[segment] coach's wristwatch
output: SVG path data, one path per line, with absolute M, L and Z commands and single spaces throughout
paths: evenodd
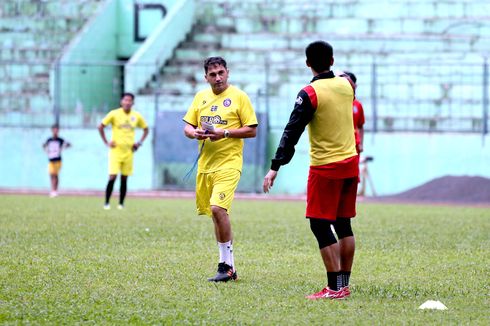
M 228 129 L 227 131 L 225 128 L 224 133 L 224 138 L 229 138 L 230 133 Z

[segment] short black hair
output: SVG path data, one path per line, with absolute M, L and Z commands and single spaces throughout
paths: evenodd
M 357 80 L 357 79 L 354 73 L 353 73 L 349 71 L 344 71 L 345 74 L 349 76 L 349 77 L 352 81 L 355 85 Z
M 227 64 L 224 58 L 220 57 L 208 57 L 204 62 L 204 69 L 205 73 L 207 73 L 210 66 L 218 65 L 222 65 L 226 70 L 227 68 Z
M 52 129 L 57 128 L 55 129 L 59 129 L 59 124 L 56 123 L 52 125 L 51 128 Z
M 134 102 L 135 96 L 133 93 L 128 92 L 124 92 L 121 96 L 121 101 L 124 97 L 128 96 L 131 97 Z
M 305 52 L 307 60 L 312 69 L 318 72 L 322 72 L 330 69 L 331 63 L 333 56 L 333 50 L 332 46 L 328 43 L 324 41 L 316 41 L 311 43 L 306 47 Z

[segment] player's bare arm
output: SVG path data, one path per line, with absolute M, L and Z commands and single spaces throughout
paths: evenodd
M 257 126 L 244 126 L 237 129 L 226 129 L 216 128 L 212 131 L 208 131 L 209 138 L 213 141 L 218 140 L 224 138 L 253 138 L 256 136 L 256 132 Z
M 185 126 L 184 127 L 184 132 L 185 136 L 191 139 L 196 139 L 201 140 L 205 139 L 209 137 L 209 134 L 207 134 L 207 131 L 200 129 L 193 125 L 186 122 Z
M 113 141 L 108 142 L 105 133 L 104 128 L 105 126 L 101 123 L 98 127 L 99 133 L 105 145 L 106 145 L 112 148 L 116 147 L 116 143 Z
M 361 127 L 359 129 L 360 142 L 358 146 L 359 148 L 359 152 L 363 152 L 363 148 L 364 134 L 364 129 L 365 128 Z
M 144 141 L 148 135 L 149 134 L 149 130 L 148 127 L 143 129 L 143 133 L 141 139 L 133 145 L 133 151 L 135 151 L 140 147 L 141 147 Z
M 264 193 L 268 193 L 269 191 L 273 186 L 275 180 L 277 176 L 278 171 L 272 170 L 271 168 L 264 178 L 263 187 L 263 189 Z

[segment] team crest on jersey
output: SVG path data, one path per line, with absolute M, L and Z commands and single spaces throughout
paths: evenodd
M 303 99 L 299 96 L 298 96 L 295 102 L 296 104 L 301 105 L 303 103 Z
M 221 192 L 219 195 L 219 199 L 222 200 L 224 200 L 226 196 L 225 193 Z
M 211 107 L 210 111 L 212 112 L 216 112 L 218 110 L 218 106 L 214 105 L 212 106 Z
M 230 106 L 232 102 L 230 98 L 226 98 L 223 102 L 223 104 L 225 107 L 229 107 Z
M 133 122 L 137 119 L 135 118 L 137 117 L 131 116 L 130 120 Z
M 217 115 L 215 116 L 201 116 L 200 119 L 201 123 L 204 122 L 211 124 L 216 124 L 227 125 L 227 120 L 222 120 L 221 116 Z

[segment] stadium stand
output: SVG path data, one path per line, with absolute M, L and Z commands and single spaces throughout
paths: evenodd
M 354 70 L 359 80 L 358 97 L 366 104 L 367 130 L 454 131 L 481 132 L 483 124 L 484 60 L 490 48 L 490 2 L 483 0 L 376 0 L 317 1 L 301 0 L 249 1 L 227 0 L 196 0 L 195 24 L 187 40 L 175 49 L 173 57 L 162 66 L 160 74 L 150 77 L 145 86 L 134 91 L 138 96 L 138 106 L 144 107 L 151 122 L 156 110 L 186 109 L 194 91 L 207 86 L 203 80 L 202 59 L 212 55 L 221 55 L 228 60 L 231 71 L 231 81 L 249 93 L 260 110 L 268 110 L 272 128 L 282 126 L 287 119 L 294 96 L 311 76 L 304 66 L 303 48 L 308 42 L 318 39 L 326 39 L 334 45 L 336 60 L 335 69 Z M 35 125 L 40 123 L 44 112 L 52 110 L 53 85 L 49 83 L 49 70 L 63 49 L 103 1 L 93 0 L 7 0 L 0 2 L 0 125 Z M 72 108 L 72 125 L 84 125 L 84 119 L 76 116 L 76 108 Z
M 63 48 L 83 25 L 93 14 L 100 2 L 99 0 L 2 0 L 0 4 L 0 98 L 1 117 L 0 122 L 3 125 L 46 125 L 45 114 L 52 111 L 49 75 L 51 65 L 60 54 Z M 48 123 L 52 123 L 51 118 Z
M 382 130 L 415 130 L 428 131 L 447 130 L 476 131 L 481 129 L 482 66 L 485 53 L 490 47 L 490 26 L 488 22 L 490 5 L 487 1 L 419 1 L 415 0 L 397 1 L 268 1 L 242 1 L 200 0 L 196 23 L 189 39 L 176 49 L 174 58 L 163 67 L 161 75 L 148 82 L 146 87 L 140 90 L 140 94 L 163 94 L 165 99 L 160 107 L 187 108 L 190 93 L 205 86 L 201 64 L 203 58 L 213 55 L 221 55 L 229 61 L 232 82 L 252 94 L 268 94 L 269 110 L 272 126 L 282 126 L 287 119 L 292 101 L 297 92 L 311 76 L 304 66 L 304 46 L 311 40 L 324 39 L 333 43 L 337 60 L 334 69 L 354 69 L 360 81 L 359 98 L 366 100 L 376 96 L 376 117 L 379 121 L 378 128 Z M 372 128 L 373 113 L 369 107 L 375 104 L 368 101 L 368 129 Z M 377 76 L 375 87 L 372 80 L 375 72 Z M 147 102 L 154 100 L 147 95 Z M 459 119 L 457 123 L 447 121 Z M 463 62 L 469 65 L 461 68 Z M 373 73 L 373 65 L 377 66 Z

